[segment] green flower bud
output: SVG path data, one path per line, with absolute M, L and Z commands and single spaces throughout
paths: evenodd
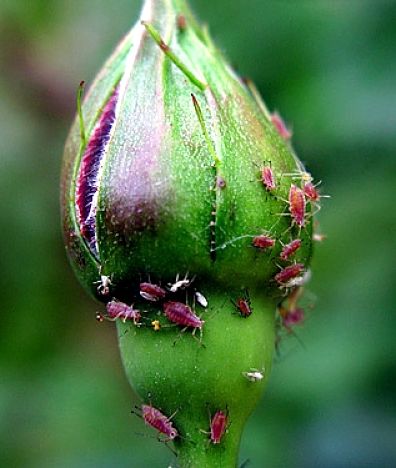
M 312 181 L 290 146 L 288 133 L 278 116 L 269 113 L 252 84 L 239 79 L 211 40 L 207 31 L 198 26 L 184 0 L 146 0 L 139 21 L 118 47 L 99 74 L 83 102 L 66 143 L 62 189 L 62 205 L 66 247 L 72 264 L 83 285 L 98 299 L 109 304 L 107 318 L 117 319 L 121 353 L 128 378 L 139 395 L 166 415 L 177 412 L 172 422 L 178 435 L 172 434 L 177 452 L 185 466 L 232 466 L 235 462 L 242 428 L 264 389 L 270 370 L 274 344 L 276 304 L 290 291 L 301 284 L 311 256 L 312 207 L 318 201 L 311 199 Z M 228 430 L 214 442 L 204 431 L 210 431 L 209 412 L 227 416 Z M 184 327 L 201 332 L 200 342 L 179 330 Z

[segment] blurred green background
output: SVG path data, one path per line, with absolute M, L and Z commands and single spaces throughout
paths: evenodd
M 308 300 L 315 303 L 298 335 L 304 346 L 291 336 L 274 368 L 267 394 L 250 420 L 242 442 L 241 461 L 250 459 L 250 467 L 396 467 L 396 293 L 395 204 L 396 182 L 396 2 L 375 0 L 190 0 L 198 16 L 209 23 L 215 39 L 241 74 L 255 80 L 271 110 L 278 109 L 293 129 L 295 149 L 317 179 L 323 179 L 322 192 L 330 195 L 318 217 L 327 240 L 316 248 Z M 10 467 L 165 467 L 174 460 L 171 452 L 157 442 L 130 411 L 137 401 L 124 378 L 112 323 L 99 324 L 93 319 L 98 306 L 84 294 L 71 272 L 63 250 L 59 219 L 58 188 L 62 149 L 75 108 L 75 89 L 82 78 L 90 82 L 106 57 L 135 20 L 141 2 L 136 0 L 37 0 L 31 1 L 1 0 L 0 9 L 0 202 L 2 243 L 0 249 L 1 320 L 0 325 L 0 466 Z

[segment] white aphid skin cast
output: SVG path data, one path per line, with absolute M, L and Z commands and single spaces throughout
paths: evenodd
M 207 300 L 203 294 L 197 291 L 195 293 L 195 298 L 197 302 L 201 307 L 206 308 L 208 307 L 208 302 Z
M 110 277 L 104 275 L 100 275 L 100 280 L 94 283 L 98 285 L 97 290 L 100 295 L 105 296 L 109 295 L 110 291 L 110 287 L 112 284 Z
M 257 382 L 261 381 L 264 377 L 264 368 L 260 371 L 256 369 L 250 369 L 250 371 L 246 372 L 242 372 L 242 374 L 245 378 L 251 382 Z
M 176 278 L 174 283 L 168 283 L 168 290 L 173 293 L 175 293 L 179 290 L 183 290 L 189 287 L 194 280 L 195 279 L 194 277 L 190 280 L 187 278 L 188 274 L 187 272 L 184 278 L 179 280 L 179 274 L 176 275 Z

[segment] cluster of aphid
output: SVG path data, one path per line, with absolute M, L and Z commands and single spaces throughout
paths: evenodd
M 146 424 L 152 427 L 165 437 L 162 441 L 166 443 L 180 437 L 182 437 L 177 429 L 173 426 L 172 419 L 176 413 L 168 417 L 165 415 L 158 409 L 150 405 L 143 404 L 140 409 L 142 413 L 138 415 L 141 416 Z M 210 443 L 215 444 L 220 444 L 229 424 L 229 419 L 228 410 L 225 411 L 221 410 L 217 410 L 213 416 L 210 416 L 210 427 L 208 431 L 200 429 L 201 433 L 208 434 Z
M 288 193 L 288 199 L 284 200 L 275 194 L 277 187 L 277 178 L 271 166 L 267 164 L 260 168 L 260 180 L 266 191 L 287 204 L 288 212 L 280 215 L 291 216 L 291 225 L 288 231 L 295 226 L 298 230 L 298 236 L 306 225 L 307 219 L 315 214 L 320 208 L 319 202 L 322 197 L 313 181 L 312 177 L 309 173 L 302 170 L 292 174 L 282 174 L 282 176 L 288 176 L 301 181 L 300 185 L 291 183 Z M 280 267 L 280 271 L 275 275 L 274 279 L 280 288 L 287 290 L 302 285 L 306 279 L 304 275 L 305 266 L 301 263 L 296 263 L 284 267 Z M 283 262 L 290 261 L 302 245 L 302 240 L 298 237 L 286 244 L 281 243 L 283 247 L 278 258 Z M 276 239 L 267 234 L 262 234 L 254 237 L 251 244 L 258 249 L 264 250 L 275 247 Z M 287 128 L 279 114 L 275 113 L 271 117 L 272 122 L 281 136 L 285 139 L 291 138 L 291 133 Z M 314 236 L 314 240 L 322 240 L 324 236 L 318 235 Z M 310 209 L 306 210 L 309 203 L 311 205 Z
M 185 328 L 192 328 L 194 331 L 202 329 L 205 322 L 197 315 L 189 305 L 174 299 L 177 293 L 190 287 L 194 279 L 188 279 L 187 275 L 180 279 L 178 274 L 174 283 L 169 283 L 165 289 L 159 285 L 149 282 L 141 282 L 139 285 L 139 294 L 142 299 L 150 303 L 160 305 L 163 313 L 172 324 Z M 106 303 L 106 315 L 97 312 L 97 320 L 101 322 L 106 319 L 112 321 L 119 319 L 124 322 L 128 321 L 132 321 L 134 325 L 140 326 L 149 324 L 155 331 L 159 331 L 162 327 L 160 320 L 152 320 L 147 318 L 142 315 L 142 311 L 135 309 L 133 305 L 128 305 L 116 299 L 113 299 Z M 99 294 L 107 297 L 110 293 L 111 281 L 107 276 L 102 276 L 98 289 Z M 194 299 L 201 307 L 205 308 L 209 305 L 203 294 L 198 291 L 194 291 Z

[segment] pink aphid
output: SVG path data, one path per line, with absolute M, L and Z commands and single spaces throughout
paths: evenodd
M 305 223 L 306 205 L 306 201 L 305 196 L 303 190 L 296 186 L 297 185 L 292 184 L 289 191 L 289 208 L 290 214 L 294 223 L 299 227 L 303 227 Z
M 178 436 L 178 431 L 174 428 L 170 419 L 166 416 L 159 410 L 149 405 L 142 404 L 142 416 L 146 424 L 158 430 L 162 434 L 166 435 L 170 441 L 174 439 Z
M 280 115 L 276 112 L 274 112 L 271 116 L 271 120 L 273 124 L 276 128 L 281 137 L 285 139 L 285 140 L 289 140 L 292 136 L 292 132 L 288 129 L 284 121 Z
M 253 246 L 262 250 L 264 250 L 268 248 L 273 247 L 275 243 L 274 239 L 268 236 L 264 235 L 258 235 L 253 238 L 252 243 Z
M 261 170 L 261 179 L 263 184 L 268 191 L 272 191 L 276 189 L 276 185 L 275 176 L 270 166 L 264 166 Z
M 214 415 L 211 420 L 210 429 L 210 439 L 213 444 L 218 444 L 220 443 L 225 432 L 227 428 L 228 418 L 226 413 L 220 410 L 218 410 Z
M 141 317 L 140 311 L 133 308 L 133 306 L 129 306 L 125 303 L 113 300 L 106 304 L 107 316 L 108 320 L 114 320 L 119 319 L 125 322 L 129 320 L 133 321 L 135 325 L 138 323 Z
M 303 186 L 303 190 L 305 195 L 309 200 L 313 202 L 317 202 L 320 200 L 320 196 L 318 191 L 315 186 L 312 182 L 305 182 Z
M 282 316 L 282 320 L 285 327 L 289 328 L 295 325 L 297 325 L 301 323 L 304 319 L 304 310 L 298 307 L 291 310 L 289 310 Z
M 301 274 L 304 270 L 304 265 L 300 263 L 296 263 L 296 264 L 291 265 L 284 268 L 279 271 L 275 276 L 275 281 L 281 285 L 286 285 L 291 279 L 295 278 Z
M 166 292 L 164 289 L 157 285 L 151 283 L 145 282 L 141 282 L 139 288 L 140 286 L 140 296 L 149 301 L 156 302 L 166 297 Z
M 198 317 L 192 310 L 189 306 L 183 303 L 179 302 L 169 301 L 164 304 L 163 308 L 165 314 L 170 321 L 178 325 L 185 327 L 190 327 L 196 329 L 202 329 L 205 322 Z
M 294 239 L 289 243 L 285 245 L 284 246 L 281 252 L 280 257 L 282 260 L 286 261 L 301 247 L 301 243 L 302 243 L 300 239 Z

